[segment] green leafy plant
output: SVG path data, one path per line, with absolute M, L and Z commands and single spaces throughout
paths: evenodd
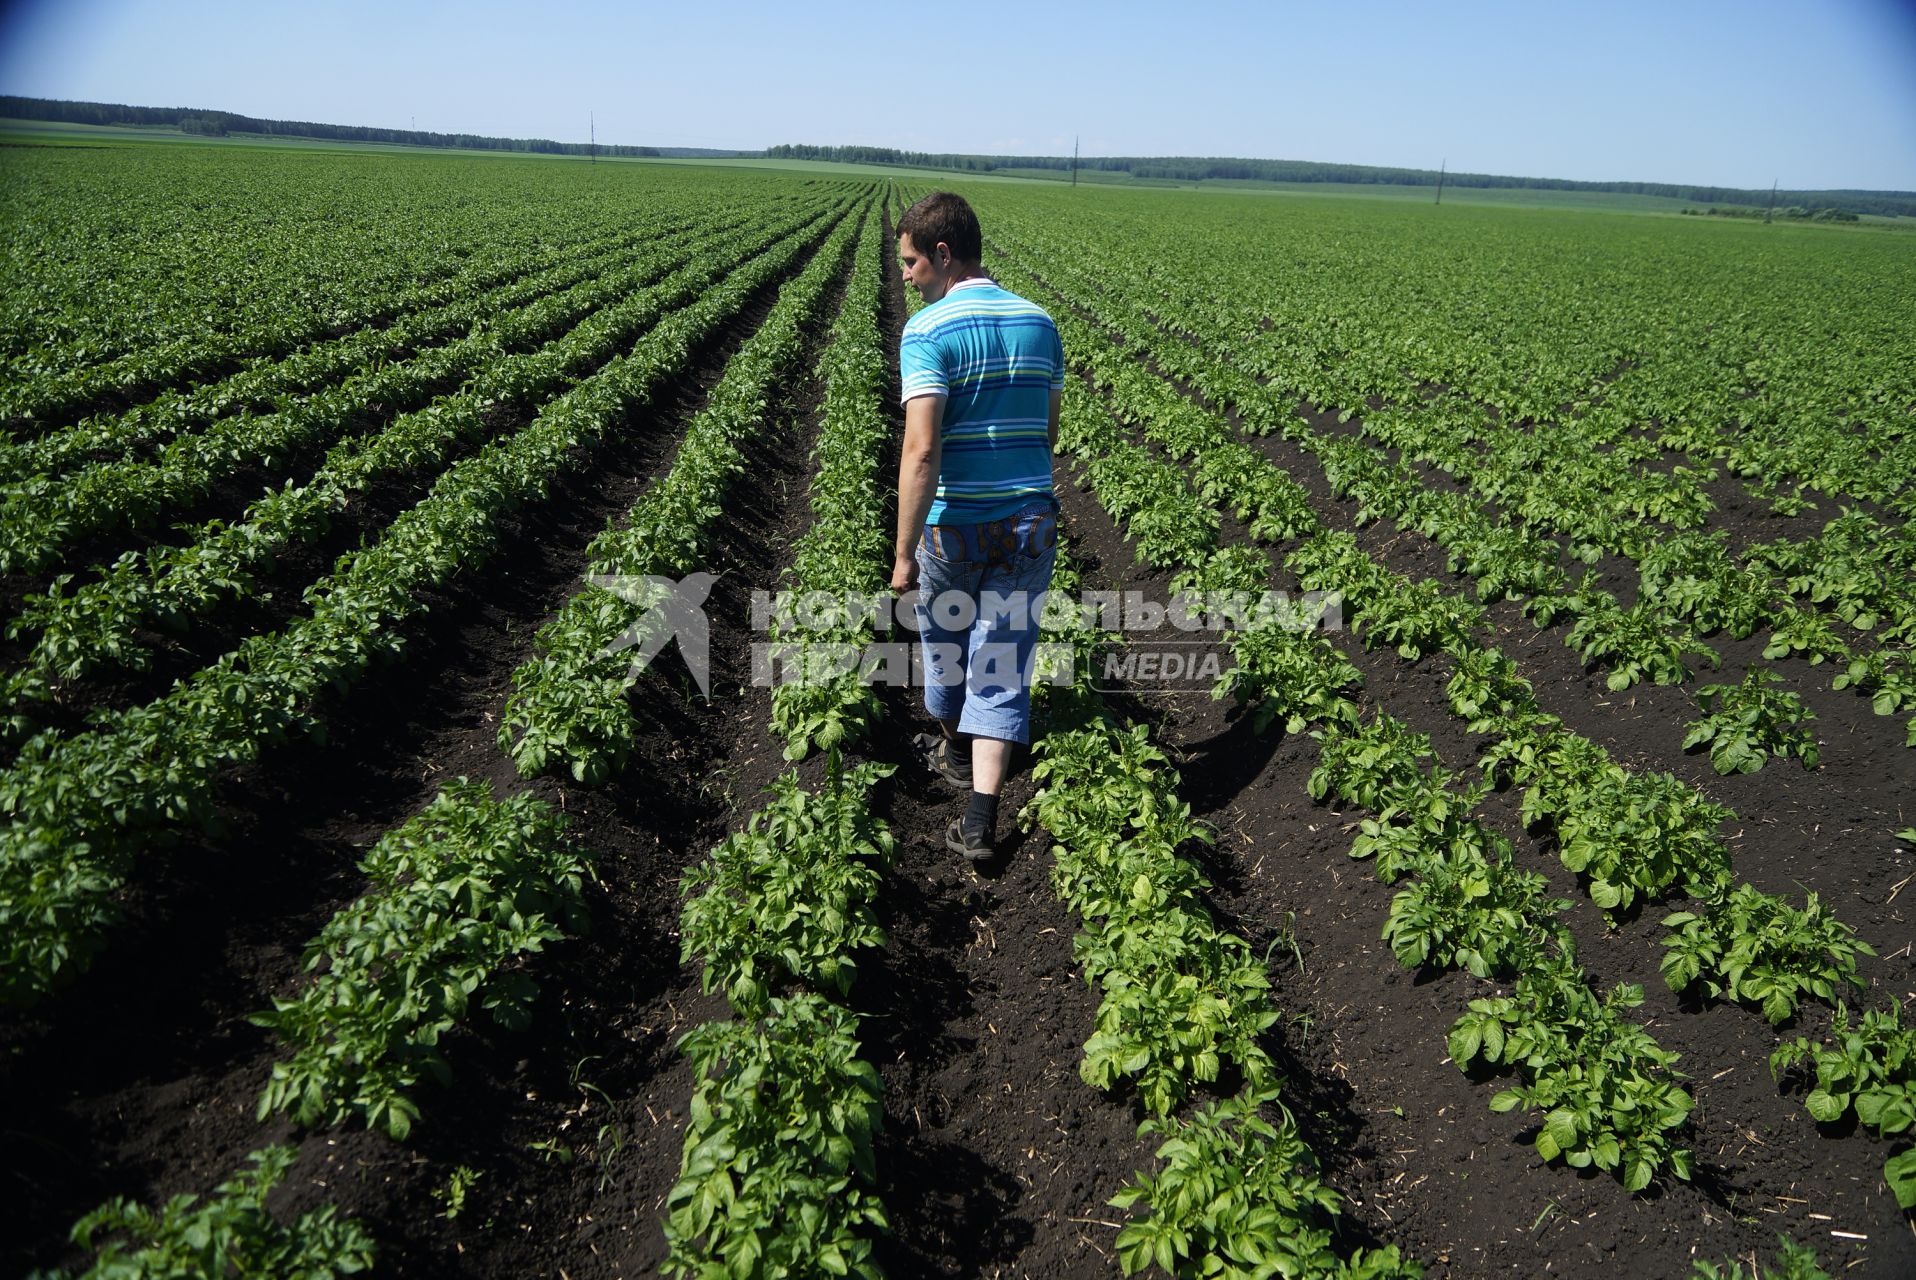
M 453 1169 L 445 1186 L 433 1190 L 433 1197 L 445 1206 L 441 1216 L 449 1220 L 457 1219 L 464 1210 L 467 1196 L 471 1189 L 484 1175 L 480 1171 L 461 1165 Z
M 1773 1077 L 1807 1062 L 1814 1069 L 1814 1082 L 1805 1100 L 1806 1108 L 1819 1123 L 1835 1123 L 1853 1112 L 1860 1124 L 1886 1140 L 1916 1134 L 1916 1029 L 1903 1026 L 1900 1003 L 1880 1010 L 1865 1010 L 1853 1025 L 1847 1005 L 1839 1003 L 1834 1013 L 1827 1042 L 1815 1042 L 1804 1036 L 1779 1047 L 1769 1059 Z M 1882 1174 L 1899 1205 L 1906 1211 L 1916 1210 L 1916 1147 L 1905 1146 L 1886 1160 Z
M 1515 663 L 1502 653 L 1492 649 L 1469 647 L 1454 655 L 1455 667 L 1446 685 L 1446 694 L 1453 712 L 1467 720 L 1472 733 L 1485 732 L 1500 718 L 1535 706 L 1532 685 L 1518 673 Z
M 1177 855 L 1183 845 L 1210 837 L 1176 795 L 1176 776 L 1142 724 L 1123 730 L 1098 724 L 1045 735 L 1032 776 L 1042 784 L 1023 820 L 1042 822 L 1057 840 L 1053 882 L 1062 900 L 1079 912 L 1087 927 L 1073 943 L 1087 982 L 1104 991 L 1079 1073 L 1093 1087 L 1110 1088 L 1131 1077 L 1148 1111 L 1165 1115 L 1187 1096 L 1196 1082 L 1217 1080 L 1228 1062 L 1254 1081 L 1271 1078 L 1272 1063 L 1256 1039 L 1279 1016 L 1269 1006 L 1267 976 L 1242 939 L 1217 928 L 1198 895 L 1206 882 L 1194 866 Z
M 1770 637 L 1762 653 L 1766 660 L 1801 656 L 1813 665 L 1829 660 L 1848 662 L 1849 648 L 1836 633 L 1825 616 L 1799 606 L 1786 606 L 1781 612 L 1780 620 L 1772 626 Z
M 1368 648 L 1375 642 L 1393 645 L 1400 657 L 1414 662 L 1427 653 L 1459 645 L 1485 620 L 1484 608 L 1454 595 L 1432 579 L 1405 583 L 1401 589 L 1385 593 L 1373 600 L 1360 617 L 1360 626 Z
M 1815 718 L 1796 693 L 1775 688 L 1781 681 L 1771 670 L 1751 669 L 1741 685 L 1712 684 L 1696 691 L 1703 718 L 1690 723 L 1682 745 L 1686 751 L 1707 745 L 1713 767 L 1720 774 L 1757 772 L 1770 755 L 1798 757 L 1806 769 L 1816 767 L 1819 753 L 1814 733 L 1806 727 Z
M 1587 788 L 1557 801 L 1565 806 L 1557 819 L 1560 861 L 1569 869 L 1587 877 L 1590 899 L 1607 912 L 1631 909 L 1639 896 L 1657 898 L 1676 886 L 1701 897 L 1713 892 L 1728 874 L 1728 856 L 1716 833 L 1730 811 L 1704 798 L 1680 779 L 1668 773 L 1630 774 L 1611 765 Z
M 1622 691 L 1647 678 L 1660 686 L 1685 682 L 1693 675 L 1684 658 L 1703 657 L 1716 666 L 1717 654 L 1657 607 L 1643 602 L 1625 610 L 1612 601 L 1584 611 L 1566 634 L 1566 643 L 1576 650 L 1585 667 L 1602 664 L 1610 668 L 1605 685 L 1612 691 Z
M 1329 647 L 1320 636 L 1304 632 L 1281 619 L 1233 631 L 1227 640 L 1235 661 L 1222 674 L 1212 690 L 1213 699 L 1233 698 L 1252 707 L 1253 726 L 1260 734 L 1274 722 L 1281 722 L 1286 733 L 1299 733 L 1312 724 L 1356 722 L 1357 708 L 1349 693 L 1362 682 L 1361 673 L 1339 654 L 1330 662 L 1324 660 Z
M 1105 1090 L 1131 1076 L 1149 1113 L 1165 1115 L 1187 1096 L 1195 1083 L 1218 1081 L 1226 1062 L 1236 1062 L 1247 1077 L 1259 1082 L 1272 1079 L 1272 1066 L 1256 1038 L 1280 1016 L 1269 1006 L 1267 977 L 1241 940 L 1180 912 L 1161 923 L 1138 920 L 1109 926 L 1102 934 L 1083 934 L 1074 954 L 1103 989 L 1092 1036 L 1086 1042 L 1079 1075 L 1091 1086 Z M 1141 913 L 1150 907 L 1142 876 L 1137 904 Z
M 1404 792 L 1441 784 L 1428 781 L 1422 766 L 1433 755 L 1428 735 L 1413 731 L 1403 722 L 1380 712 L 1372 722 L 1357 729 L 1323 733 L 1319 762 L 1306 782 L 1311 798 L 1321 801 L 1332 795 L 1367 808 L 1379 809 Z
M 1454 778 L 1445 770 L 1434 768 L 1424 774 L 1404 778 L 1379 794 L 1377 816 L 1361 820 L 1349 853 L 1352 858 L 1371 859 L 1376 876 L 1385 883 L 1395 883 L 1407 875 L 1420 875 L 1446 861 L 1482 867 L 1508 850 L 1508 843 L 1469 817 L 1470 812 L 1490 792 L 1487 783 L 1453 790 Z M 1330 755 L 1329 743 L 1319 759 Z
M 1539 873 L 1518 871 L 1512 863 L 1508 844 L 1499 840 L 1493 857 L 1450 857 L 1426 860 L 1420 868 L 1418 879 L 1395 895 L 1382 934 L 1401 963 L 1414 969 L 1427 963 L 1462 968 L 1479 978 L 1511 973 L 1537 953 L 1536 923 L 1570 907 L 1569 901 L 1549 897 L 1547 881 Z
M 276 1064 L 258 1103 L 258 1116 L 289 1112 L 305 1127 L 335 1124 L 353 1116 L 397 1139 L 405 1139 L 419 1111 L 409 1092 L 426 1076 L 445 1084 L 452 1074 L 437 1046 L 475 1002 L 503 1027 L 526 1025 L 537 988 L 525 974 L 504 971 L 508 961 L 583 928 L 583 862 L 563 839 L 563 817 L 529 792 L 498 802 L 487 783 L 461 779 L 445 787 L 425 810 L 381 839 L 360 864 L 374 888 L 334 916 L 307 948 L 306 969 L 317 976 L 290 998 L 275 998 L 273 1010 L 251 1018 L 281 1036 L 292 1055 Z
M 1165 1138 L 1155 1154 L 1163 1165 L 1157 1173 L 1140 1175 L 1108 1202 L 1121 1209 L 1144 1208 L 1144 1215 L 1126 1224 L 1115 1241 L 1122 1273 L 1128 1277 L 1154 1265 L 1172 1276 L 1197 1275 L 1242 1280 L 1274 1276 L 1319 1276 L 1341 1280 L 1405 1280 L 1422 1275 L 1422 1268 L 1402 1258 L 1396 1248 L 1360 1249 L 1341 1259 L 1333 1249 L 1329 1226 L 1340 1205 L 1340 1196 L 1317 1178 L 1315 1160 L 1285 1112 L 1274 1126 L 1259 1111 L 1278 1102 L 1276 1090 L 1247 1092 L 1205 1104 L 1187 1121 L 1169 1118 L 1146 1120 L 1138 1133 Z
M 1702 635 L 1722 630 L 1738 640 L 1751 634 L 1764 617 L 1773 594 L 1766 579 L 1758 572 L 1738 566 L 1729 558 L 1727 534 L 1720 530 L 1709 533 L 1687 531 L 1652 543 L 1638 560 L 1639 598 L 1667 610 L 1673 616 L 1690 620 Z
M 1845 986 L 1862 988 L 1853 957 L 1876 954 L 1870 946 L 1823 909 L 1815 893 L 1809 893 L 1805 907 L 1799 911 L 1783 899 L 1743 884 L 1702 912 L 1682 911 L 1666 916 L 1661 923 L 1677 932 L 1664 940 L 1667 951 L 1661 967 L 1671 990 L 1681 992 L 1700 982 L 1711 997 L 1725 996 L 1759 1006 L 1772 1026 L 1792 1017 L 1801 998 L 1811 995 L 1827 1003 Z
M 703 989 L 722 990 L 735 1011 L 756 1017 L 782 981 L 810 982 L 844 996 L 855 975 L 855 951 L 883 944 L 883 936 L 869 905 L 894 847 L 891 833 L 869 810 L 869 788 L 894 771 L 894 766 L 870 762 L 844 769 L 833 752 L 826 786 L 817 792 L 804 790 L 795 771 L 782 776 L 770 788 L 773 800 L 682 877 L 682 891 L 693 896 L 681 915 L 682 960 L 704 959 Z
M 324 1280 L 371 1270 L 376 1252 L 369 1234 L 353 1219 L 340 1217 L 332 1204 L 304 1213 L 289 1226 L 281 1224 L 265 1210 L 265 1197 L 286 1175 L 297 1158 L 291 1146 L 274 1146 L 252 1153 L 247 1159 L 255 1167 L 216 1187 L 209 1199 L 182 1193 L 154 1210 L 117 1197 L 81 1219 L 72 1229 L 72 1241 L 95 1254 L 94 1262 L 76 1280 L 205 1280 L 208 1276 L 240 1280 Z M 41 1273 L 40 1280 L 63 1280 L 66 1272 Z
M 884 1209 L 872 1189 L 876 1181 L 872 1142 L 883 1121 L 882 1088 L 876 1069 L 858 1057 L 857 1017 L 812 993 L 770 999 L 763 1019 L 706 1023 L 679 1041 L 698 1077 L 686 1127 L 680 1175 L 666 1197 L 667 1274 L 674 1276 L 773 1275 L 837 1275 L 879 1280 L 869 1233 L 889 1229 Z
M 1815 1250 L 1797 1244 L 1779 1235 L 1779 1252 L 1776 1267 L 1762 1267 L 1760 1278 L 1754 1261 L 1746 1265 L 1738 1260 L 1725 1260 L 1719 1264 L 1700 1259 L 1694 1261 L 1689 1280 L 1830 1280 L 1828 1273 L 1819 1266 Z
M 1844 670 L 1832 678 L 1831 687 L 1837 690 L 1852 688 L 1871 697 L 1872 711 L 1878 715 L 1890 715 L 1906 707 L 1916 707 L 1916 675 L 1912 674 L 1909 651 L 1900 649 L 1880 647 L 1850 657 Z
M 1494 1096 L 1490 1109 L 1504 1112 L 1522 1105 L 1544 1116 L 1534 1144 L 1541 1159 L 1616 1172 L 1629 1192 L 1644 1190 L 1660 1168 L 1685 1181 L 1691 1176 L 1691 1153 L 1675 1138 L 1694 1104 L 1673 1070 L 1678 1056 L 1658 1046 L 1647 1030 L 1622 1015 L 1642 1002 L 1642 988 L 1625 983 L 1599 998 L 1570 958 L 1560 953 L 1537 958 L 1517 980 L 1512 996 L 1474 999 L 1449 1034 L 1451 1058 L 1461 1070 L 1480 1059 L 1488 1066 L 1516 1069 L 1524 1082 Z
M 873 214 L 854 251 L 851 280 L 819 368 L 826 384 L 809 498 L 813 523 L 792 549 L 791 592 L 802 599 L 809 593 L 883 592 L 888 584 L 890 543 L 875 515 L 884 500 L 876 478 L 878 456 L 891 429 L 880 403 L 889 370 L 880 330 L 881 239 Z M 786 739 L 785 758 L 799 760 L 814 750 L 846 747 L 864 736 L 882 711 L 875 687 L 861 675 L 855 655 L 872 630 L 854 618 L 773 623 L 777 637 L 794 644 L 798 677 L 774 685 L 771 716 L 773 731 Z

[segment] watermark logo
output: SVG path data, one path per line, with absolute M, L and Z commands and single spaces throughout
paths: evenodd
M 1186 593 L 1161 603 L 1142 591 L 1089 591 L 1075 599 L 1053 592 L 970 595 L 951 591 L 929 598 L 918 592 L 774 593 L 761 589 L 752 592 L 750 628 L 768 637 L 751 645 L 751 682 L 754 686 L 817 685 L 852 679 L 864 684 L 927 687 L 987 679 L 993 685 L 1069 684 L 1082 673 L 1095 688 L 1136 693 L 1212 687 L 1228 665 L 1223 641 L 1230 632 L 1273 625 L 1294 631 L 1342 631 L 1342 598 L 1337 593 L 1229 592 Z M 639 676 L 673 639 L 703 696 L 711 696 L 710 621 L 705 607 L 717 575 L 701 571 L 677 580 L 661 576 L 588 576 L 586 581 L 638 610 L 637 617 L 596 656 L 602 661 L 630 651 L 629 675 Z M 1071 627 L 1103 631 L 1119 642 L 1087 654 L 1041 634 Z M 1037 640 L 971 642 L 978 625 L 994 636 L 1038 636 Z M 892 640 L 893 624 L 912 636 Z
M 1199 642 L 1158 641 L 1147 644 L 1134 644 L 1084 656 L 1082 660 L 1089 668 L 1091 686 L 1099 691 L 1138 690 L 1140 686 L 1153 686 L 1165 689 L 1195 687 L 1209 689 L 1223 675 L 1225 656 L 1216 645 Z
M 640 576 L 588 575 L 585 581 L 640 609 L 640 616 L 596 656 L 602 661 L 628 650 L 636 650 L 628 671 L 633 677 L 642 673 L 670 639 L 676 638 L 683 658 L 703 696 L 709 700 L 711 676 L 709 619 L 703 608 L 717 576 L 700 570 L 678 580 L 654 575 Z
M 1074 599 L 1060 592 L 906 593 L 773 593 L 754 591 L 751 624 L 774 638 L 753 644 L 753 684 L 764 686 L 829 683 L 840 680 L 922 687 L 968 683 L 988 686 L 1070 684 L 1081 673 L 1095 689 L 1166 693 L 1214 686 L 1230 660 L 1221 642 L 1230 632 L 1273 626 L 1296 631 L 1342 631 L 1342 596 L 1312 591 L 1294 598 L 1281 591 L 1220 591 L 1180 593 L 1165 603 L 1140 590 L 1086 592 Z M 1106 632 L 1121 642 L 1086 654 L 1056 641 L 1001 642 L 1000 637 L 1052 633 L 1075 628 Z M 893 624 L 916 636 L 900 641 L 885 639 Z

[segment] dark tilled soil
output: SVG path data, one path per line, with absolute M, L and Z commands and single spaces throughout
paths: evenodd
M 895 1229 L 877 1255 L 888 1275 L 1042 1277 L 1111 1273 L 1114 1212 L 1105 1203 L 1150 1156 L 1151 1146 L 1135 1136 L 1141 1113 L 1126 1099 L 1110 1097 L 1082 1083 L 1077 1069 L 1098 1002 L 1071 958 L 1077 922 L 1051 891 L 1049 842 L 1042 831 L 1021 832 L 1015 816 L 1035 790 L 1022 752 L 1002 796 L 997 860 L 976 869 L 943 847 L 944 828 L 963 809 L 963 797 L 926 773 L 908 746 L 913 733 L 934 731 L 917 690 L 888 690 L 887 717 L 873 750 L 900 765 L 884 813 L 898 840 L 898 856 L 877 909 L 891 942 L 882 958 L 863 968 L 853 1001 L 866 1015 L 867 1048 L 885 1080 L 886 1132 L 877 1149 L 883 1197 Z M 889 290 L 891 348 L 904 321 L 903 289 L 894 277 Z M 896 457 L 886 457 L 885 476 L 896 478 Z

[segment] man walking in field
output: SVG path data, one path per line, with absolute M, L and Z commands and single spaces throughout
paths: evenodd
M 947 829 L 947 847 L 976 862 L 992 857 L 999 795 L 1015 744 L 1030 743 L 1030 671 L 1039 628 L 1038 599 L 1048 588 L 1056 555 L 1057 509 L 1050 462 L 1057 438 L 1063 383 L 1063 355 L 1057 328 L 1045 310 L 999 287 L 981 270 L 982 236 L 976 216 L 962 197 L 941 191 L 920 199 L 900 218 L 898 242 L 902 274 L 927 305 L 908 321 L 901 339 L 900 366 L 906 422 L 901 454 L 893 590 L 919 590 L 913 607 L 921 641 L 927 708 L 943 732 L 924 736 L 934 770 L 970 796 L 966 811 Z

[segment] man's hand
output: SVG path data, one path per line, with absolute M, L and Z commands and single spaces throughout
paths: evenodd
M 915 557 L 910 555 L 896 555 L 891 582 L 892 590 L 901 594 L 915 588 L 918 580 L 919 570 Z

